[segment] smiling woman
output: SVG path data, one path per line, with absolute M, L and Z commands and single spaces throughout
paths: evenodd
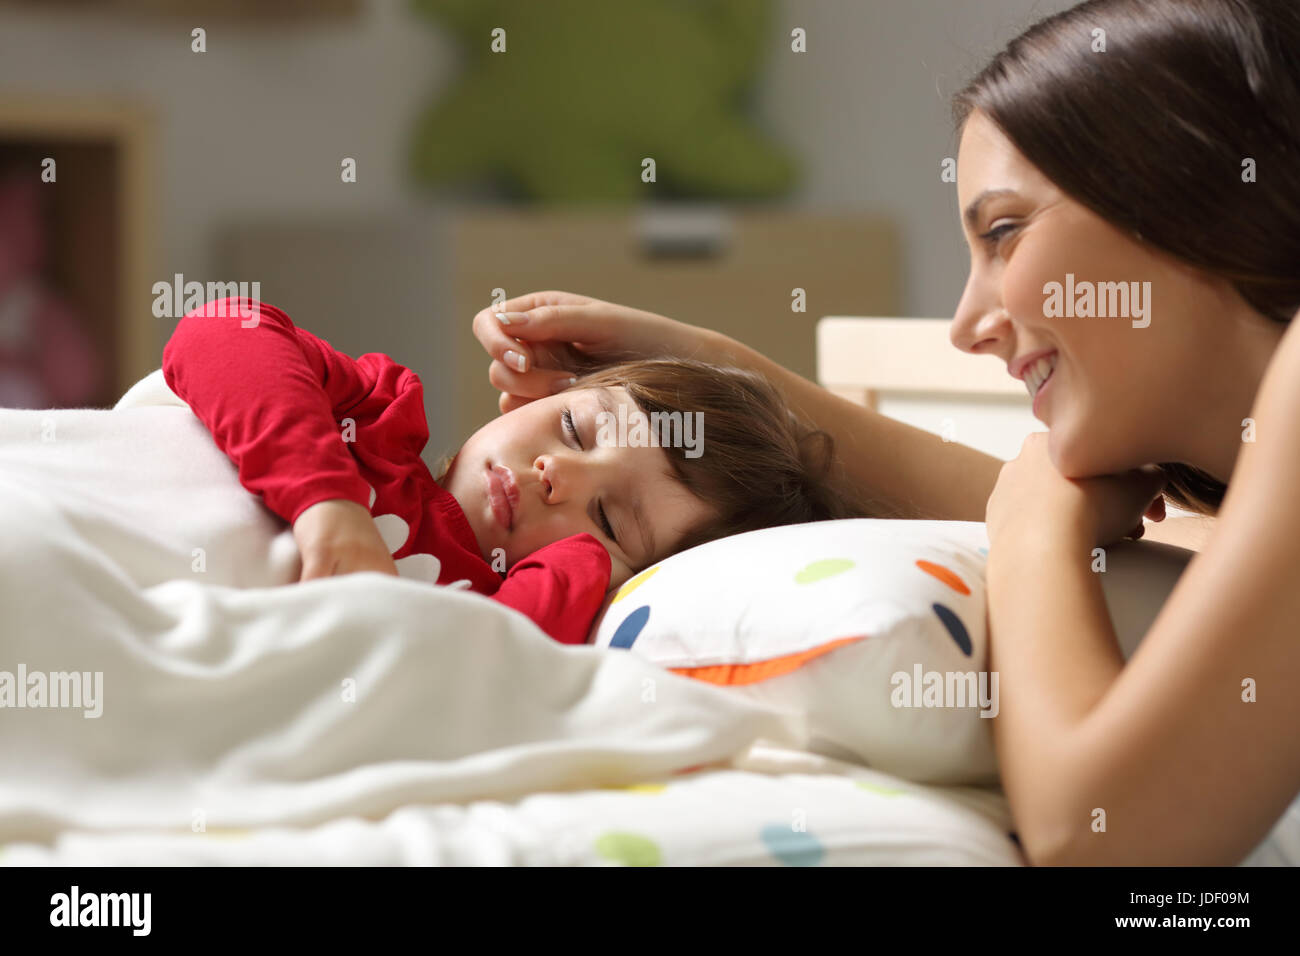
M 1036 386 L 1034 411 L 1051 431 L 1030 436 L 1020 456 L 1004 468 L 986 508 L 991 659 L 1002 675 L 1007 701 L 995 728 L 1003 779 L 1027 853 L 1037 863 L 1230 863 L 1243 857 L 1300 789 L 1300 763 L 1288 742 L 1300 712 L 1289 701 L 1257 699 L 1256 680 L 1289 687 L 1300 675 L 1291 621 L 1299 610 L 1283 570 L 1300 561 L 1300 512 L 1286 488 L 1299 479 L 1300 340 L 1290 326 L 1300 304 L 1300 180 L 1284 173 L 1257 180 L 1258 166 L 1281 172 L 1300 151 L 1300 134 L 1280 117 L 1300 115 L 1300 9 L 1276 0 L 1094 0 L 1036 25 L 1002 51 L 954 102 L 962 137 L 958 176 L 972 258 L 971 274 L 951 328 L 952 342 L 969 353 L 996 353 Z M 1084 556 L 1122 535 L 1162 489 L 1175 502 L 1208 515 L 1224 510 L 1202 557 L 1186 575 L 1127 668 Z M 1051 290 L 1118 288 L 1140 282 L 1147 311 L 1140 322 L 1077 322 Z M 1110 158 L 1104 168 L 1077 146 L 1104 141 Z M 1249 796 L 1223 781 L 1252 779 Z M 1212 812 L 1220 822 L 1210 832 L 1198 824 Z M 1102 51 L 1088 42 L 1098 31 L 1107 38 Z
M 1300 716 L 1300 661 L 1295 634 L 1300 598 L 1293 581 L 1300 548 L 1300 336 L 1291 323 L 1300 308 L 1300 126 L 1300 9 L 1290 0 L 1091 0 L 1033 26 L 995 57 L 954 102 L 961 138 L 957 180 L 972 268 L 949 337 L 971 354 L 996 354 L 1035 394 L 1035 414 L 1048 425 L 1008 464 L 904 425 L 827 393 L 732 339 L 623 306 L 562 292 L 538 292 L 505 303 L 509 331 L 487 310 L 475 317 L 475 333 L 493 358 L 491 377 L 508 409 L 549 393 L 571 368 L 619 355 L 691 355 L 759 370 L 777 384 L 791 404 L 833 437 L 846 469 L 864 491 L 909 516 L 985 520 L 991 543 L 988 582 L 991 655 L 1005 694 L 995 727 L 1002 778 L 1028 859 L 1040 863 L 1225 864 L 1242 860 L 1300 791 L 1300 753 L 1292 744 Z M 1214 531 L 1126 667 L 1092 567 L 1096 552 L 1163 512 L 1162 489 L 1175 503 L 1218 516 Z M 1093 289 L 1149 288 L 1141 323 L 1077 321 L 1047 309 L 1050 285 L 1083 282 Z M 507 349 L 532 353 L 523 373 L 503 363 Z
M 955 317 L 953 343 L 972 352 L 994 349 L 989 327 L 1002 307 L 1026 325 L 1060 336 L 1064 373 L 1082 377 L 1071 403 L 1098 428 L 1085 432 L 1073 423 L 1053 428 L 1052 457 L 1068 476 L 1104 473 L 1161 461 L 1172 501 L 1210 514 L 1222 500 L 1232 458 L 1183 432 L 1210 432 L 1240 447 L 1240 432 L 1265 366 L 1300 301 L 1300 178 L 1293 175 L 1300 104 L 1294 53 L 1300 11 L 1288 0 L 1107 0 L 1083 4 L 1039 23 L 1008 45 L 954 100 L 954 113 L 969 148 L 959 189 L 967 199 L 989 189 L 987 201 L 970 205 L 966 225 L 975 237 L 971 279 Z M 1054 320 L 1050 284 L 1091 287 L 1139 281 L 1147 289 L 1145 325 L 1075 326 Z M 1023 230 L 1036 232 L 1033 255 L 1021 254 L 1013 267 L 1005 254 Z M 1089 146 L 1105 144 L 1107 162 L 1099 163 Z M 1242 370 L 1224 385 L 1224 367 Z M 1099 29 L 1106 37 L 1103 50 L 1093 40 Z

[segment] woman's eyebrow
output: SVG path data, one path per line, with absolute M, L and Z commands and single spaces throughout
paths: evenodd
M 993 199 L 1008 196 L 1017 196 L 1015 190 L 1005 189 L 987 190 L 982 192 L 970 203 L 963 216 L 968 227 L 973 233 L 976 229 L 980 213 L 985 203 Z

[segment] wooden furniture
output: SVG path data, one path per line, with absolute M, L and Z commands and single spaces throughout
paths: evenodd
M 755 209 L 696 216 L 688 209 L 634 214 L 518 212 L 475 213 L 454 224 L 456 319 L 462 323 L 458 366 L 463 428 L 480 424 L 496 412 L 497 393 L 485 382 L 486 357 L 469 331 L 469 319 L 491 303 L 492 290 L 502 287 L 508 297 L 536 290 L 560 289 L 618 302 L 726 333 L 811 379 L 816 373 L 815 329 L 818 316 L 839 311 L 890 311 L 897 305 L 900 267 L 893 224 L 869 217 Z M 805 290 L 806 312 L 792 312 L 792 289 Z
M 57 180 L 42 187 L 49 190 L 51 284 L 75 306 L 112 369 L 96 404 L 111 405 L 128 387 L 158 364 L 157 324 L 152 315 L 152 283 L 163 277 L 155 275 L 153 239 L 156 173 L 153 125 L 148 115 L 133 106 L 109 100 L 28 97 L 0 97 L 0 157 L 32 164 L 32 177 L 39 177 L 44 156 L 56 160 Z
M 1045 429 L 1032 415 L 1032 403 L 1022 382 L 1010 378 L 1002 360 L 987 356 L 973 356 L 957 350 L 949 339 L 949 320 L 827 316 L 817 324 L 817 380 L 830 390 L 891 417 L 1007 460 L 1017 455 L 1027 433 Z
M 815 329 L 817 316 L 835 312 L 893 311 L 897 308 L 900 265 L 894 225 L 867 216 L 818 214 L 759 207 L 716 208 L 684 206 L 662 209 L 537 209 L 464 204 L 406 211 L 386 217 L 234 223 L 218 242 L 218 275 L 261 282 L 261 295 L 345 352 L 383 351 L 422 374 L 431 433 L 430 458 L 456 446 L 498 412 L 498 394 L 487 381 L 488 358 L 471 332 L 473 315 L 492 304 L 497 288 L 508 298 L 553 288 L 619 302 L 725 332 L 810 378 L 816 374 Z M 791 311 L 792 289 L 805 290 L 806 312 Z

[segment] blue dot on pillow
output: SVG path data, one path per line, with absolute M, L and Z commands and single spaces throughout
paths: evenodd
M 957 615 L 943 604 L 937 603 L 932 605 L 934 611 L 953 639 L 966 656 L 970 656 L 972 652 L 972 643 L 965 627 Z
M 650 605 L 644 605 L 631 612 L 619 625 L 610 642 L 609 647 L 626 649 L 631 647 L 642 631 L 650 616 Z
M 816 866 L 826 853 L 818 839 L 808 832 L 793 830 L 789 824 L 774 823 L 764 826 L 761 831 L 761 840 L 770 854 L 780 862 L 792 866 Z

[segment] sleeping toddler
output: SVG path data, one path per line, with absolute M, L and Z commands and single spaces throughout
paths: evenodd
M 831 439 L 799 422 L 772 386 L 755 373 L 681 360 L 653 360 L 614 365 L 579 377 L 568 389 L 494 419 L 472 434 L 436 478 L 420 457 L 429 437 L 419 376 L 381 353 L 353 359 L 293 323 L 283 311 L 253 299 L 215 301 L 183 318 L 163 351 L 165 381 L 212 433 L 217 445 L 235 464 L 242 485 L 291 526 L 303 561 L 302 580 L 370 569 L 473 590 L 525 613 L 557 642 L 583 643 L 608 591 L 666 556 L 715 538 L 764 527 L 856 515 L 858 511 L 832 475 Z M 688 448 L 636 423 L 674 420 L 702 426 Z

